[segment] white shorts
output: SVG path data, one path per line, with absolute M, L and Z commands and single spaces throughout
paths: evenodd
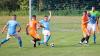
M 9 39 L 13 36 L 16 38 L 19 38 L 21 36 L 17 33 L 13 35 L 10 35 L 7 33 L 7 39 Z
M 50 33 L 51 34 L 49 30 L 44 30 L 42 31 L 43 35 L 49 35 L 50 37 Z
M 90 30 L 95 31 L 96 31 L 96 24 L 88 24 L 87 27 L 88 31 L 92 31 Z

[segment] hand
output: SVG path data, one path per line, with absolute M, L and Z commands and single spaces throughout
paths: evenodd
M 19 32 L 20 32 L 20 30 L 16 31 Z
M 48 12 L 51 14 L 51 11 Z
M 5 31 L 1 31 L 2 35 L 4 32 Z
M 1 30 L 2 35 L 4 32 L 4 30 Z

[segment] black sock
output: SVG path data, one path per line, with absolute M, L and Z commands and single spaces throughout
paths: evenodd
M 84 36 L 81 40 L 82 43 L 85 39 Z
M 32 40 L 35 42 L 34 45 L 35 48 L 36 46 L 36 39 Z
M 89 41 L 89 37 L 91 36 L 87 36 L 86 38 L 87 44 Z

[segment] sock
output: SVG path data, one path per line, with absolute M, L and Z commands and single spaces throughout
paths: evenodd
M 47 36 L 46 42 L 48 42 L 51 36 Z
M 84 36 L 81 40 L 82 43 L 85 39 Z
M 18 40 L 20 47 L 22 47 L 22 40 Z
M 87 44 L 89 41 L 89 37 L 91 36 L 87 36 L 86 38 Z
M 20 47 L 22 47 L 22 42 L 21 37 L 18 37 L 18 42 Z
M 93 38 L 95 44 L 96 42 L 96 35 L 94 33 Z
M 5 39 L 0 43 L 2 44 L 6 43 L 9 39 Z
M 40 41 L 40 44 L 44 44 L 44 41 Z
M 41 41 L 40 44 L 46 44 L 46 46 L 51 36 L 45 35 L 47 36 L 44 36 L 45 41 Z
M 36 41 L 38 40 L 34 39 L 33 41 L 35 42 L 34 47 L 36 47 Z

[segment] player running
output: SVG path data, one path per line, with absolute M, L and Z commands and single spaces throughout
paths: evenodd
M 44 36 L 44 40 L 38 43 L 41 44 L 46 44 L 48 47 L 48 42 L 51 36 L 49 23 L 50 21 L 51 15 L 51 11 L 49 11 L 49 15 L 50 13 L 49 17 L 47 16 L 44 17 L 44 19 L 39 21 L 44 27 L 42 30 L 42 32 Z
M 17 33 L 21 31 L 21 29 L 20 25 L 16 20 L 16 15 L 13 15 L 12 18 L 12 20 L 9 20 L 5 26 L 3 27 L 2 32 L 3 34 L 4 32 L 7 28 L 7 37 L 5 39 L 4 38 L 0 44 L 0 46 L 7 42 L 9 39 L 10 41 L 10 38 L 14 36 L 14 37 L 18 39 L 19 46 L 22 47 L 22 41 L 20 35 Z M 19 29 L 17 31 L 17 27 L 18 25 Z
M 88 36 L 87 34 L 88 34 L 87 28 L 88 20 L 88 15 L 87 11 L 84 11 L 83 14 L 82 18 L 82 22 L 81 27 L 82 27 L 83 37 L 80 42 L 80 44 L 83 44 L 83 42 L 88 43 L 86 42 L 85 41 Z
M 33 15 L 31 21 L 29 21 L 29 23 L 27 25 L 26 30 L 26 34 L 31 36 L 33 38 L 32 42 L 34 45 L 35 48 L 36 46 L 36 42 L 41 40 L 41 39 L 38 33 L 37 32 L 37 26 L 39 26 L 40 25 L 38 21 L 36 19 L 36 15 Z
M 93 6 L 91 11 L 89 11 L 89 12 L 91 16 L 95 16 L 96 18 L 96 28 L 99 33 L 99 24 L 98 26 L 99 16 L 100 16 L 98 10 L 97 12 L 94 6 Z M 94 32 L 93 37 L 94 43 L 96 43 L 96 37 Z

